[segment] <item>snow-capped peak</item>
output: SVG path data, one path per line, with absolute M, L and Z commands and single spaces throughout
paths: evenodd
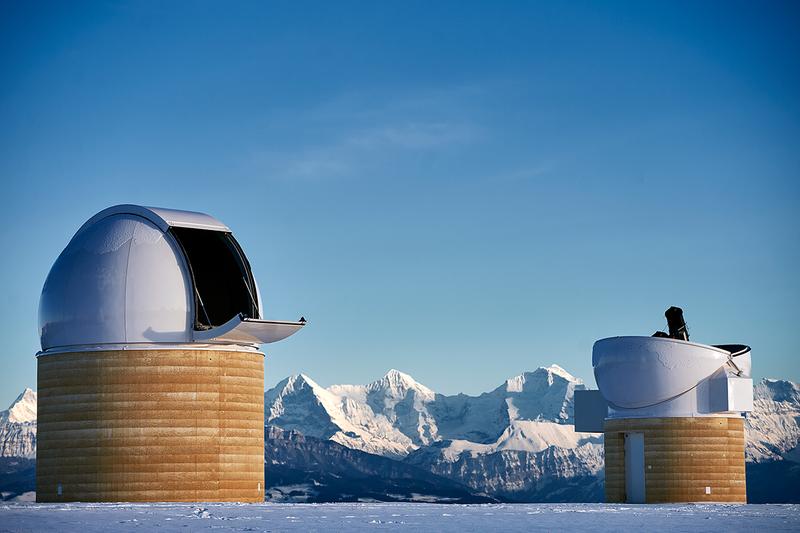
M 414 378 L 407 374 L 395 369 L 390 369 L 382 378 L 366 386 L 368 391 L 383 391 L 393 393 L 392 395 L 397 395 L 404 396 L 407 391 L 412 390 L 426 396 L 433 397 L 435 393 L 432 390 L 418 382 Z
M 336 403 L 330 392 L 316 382 L 305 374 L 301 373 L 286 378 L 265 393 L 265 399 L 268 406 L 272 401 L 282 408 L 282 399 L 288 396 L 305 393 L 310 401 L 321 404 L 328 410 L 331 403 Z
M 578 384 L 583 384 L 582 380 L 575 377 L 558 365 L 554 364 L 547 367 L 541 367 L 532 372 L 524 372 L 524 373 L 506 380 L 505 387 L 505 392 L 522 392 L 533 383 L 541 384 L 546 381 L 547 386 L 552 386 L 556 380 L 556 377 L 569 383 Z
M 583 381 L 575 377 L 568 372 L 557 364 L 551 364 L 550 366 L 542 368 L 552 374 L 562 377 L 568 381 L 579 383 Z
M 285 379 L 265 393 L 265 422 L 286 429 L 297 430 L 307 436 L 332 440 L 346 446 L 388 456 L 405 456 L 412 448 L 411 440 L 391 425 L 385 416 L 378 416 L 365 401 L 365 387 L 347 385 L 324 388 L 303 373 Z
M 411 376 L 396 369 L 392 368 L 392 369 L 388 370 L 384 377 L 385 378 L 390 380 L 405 381 L 410 381 L 415 382 Z
M 324 388 L 321 386 L 311 378 L 307 374 L 301 373 L 296 375 L 292 376 L 292 386 L 302 386 L 304 383 L 313 388 Z
M 27 423 L 36 422 L 37 418 L 37 393 L 30 388 L 26 388 L 15 400 L 11 405 L 8 410 L 0 414 L 0 418 L 4 422 L 6 421 L 14 423 Z
M 0 457 L 15 457 L 36 458 L 37 407 L 37 393 L 30 388 L 26 388 L 15 400 L 7 410 L 0 412 Z
M 800 403 L 800 388 L 797 384 L 787 380 L 769 379 L 764 378 L 756 387 L 755 394 L 757 398 L 768 398 L 774 401 L 783 402 L 791 402 Z
M 754 410 L 746 416 L 746 425 L 748 444 L 746 451 L 747 459 L 757 462 L 773 460 L 788 459 L 796 461 L 800 458 L 800 388 L 797 383 L 785 380 L 764 379 L 754 387 Z

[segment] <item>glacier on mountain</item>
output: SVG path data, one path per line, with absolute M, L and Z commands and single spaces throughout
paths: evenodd
M 746 459 L 756 463 L 773 460 L 789 460 L 800 462 L 800 402 L 800 387 L 795 383 L 784 380 L 764 379 L 754 387 L 754 410 L 747 415 L 745 423 L 748 441 L 746 451 Z
M 319 438 L 326 438 L 351 448 L 396 459 L 460 483 L 478 492 L 511 501 L 598 501 L 602 499 L 603 457 L 602 434 L 575 433 L 573 423 L 574 391 L 585 389 L 583 382 L 555 364 L 510 378 L 492 391 L 476 396 L 438 394 L 401 372 L 393 369 L 380 379 L 367 385 L 335 385 L 324 388 L 303 375 L 288 378 L 266 393 L 266 423 Z M 792 485 L 800 455 L 797 444 L 800 439 L 800 395 L 796 384 L 782 380 L 764 380 L 755 387 L 755 410 L 746 416 L 748 472 L 754 471 L 753 481 L 748 481 L 754 492 L 767 493 L 773 462 L 787 460 L 787 484 Z
M 301 374 L 287 378 L 265 393 L 265 422 L 289 430 L 296 430 L 307 436 L 331 440 L 351 448 L 389 457 L 403 457 L 415 448 L 410 438 L 399 430 L 383 415 L 377 416 L 367 402 L 359 400 L 357 392 L 349 396 L 330 389 L 323 388 L 306 375 Z
M 460 395 L 448 396 L 435 393 L 406 374 L 393 369 L 380 379 L 367 385 L 333 385 L 325 389 L 303 374 L 285 379 L 265 394 L 265 419 L 267 423 L 319 438 L 327 438 L 353 448 L 390 457 L 404 457 L 418 448 L 442 441 L 451 441 L 456 448 L 477 453 L 487 453 L 499 450 L 540 451 L 552 445 L 571 448 L 590 441 L 592 437 L 572 432 L 574 390 L 586 389 L 584 383 L 556 365 L 512 377 L 493 391 L 476 396 Z
M 507 499 L 542 499 L 545 493 L 572 500 L 583 498 L 599 500 L 603 490 L 597 476 L 603 467 L 602 437 L 596 434 L 576 433 L 573 426 L 574 392 L 586 388 L 582 381 L 555 364 L 510 378 L 492 391 L 475 396 L 461 394 L 450 396 L 438 394 L 401 372 L 393 369 L 376 381 L 366 385 L 335 385 L 325 388 L 304 375 L 293 376 L 282 381 L 265 395 L 265 419 L 267 424 L 298 431 L 311 437 L 328 439 L 351 448 L 400 460 L 462 484 L 480 493 L 498 494 Z
M 370 495 L 378 494 L 381 479 L 401 490 L 411 491 L 405 466 L 435 475 L 425 483 L 430 494 L 450 494 L 461 489 L 471 491 L 472 497 L 488 497 L 508 501 L 599 501 L 602 497 L 603 461 L 602 435 L 575 433 L 573 423 L 574 391 L 586 388 L 581 381 L 556 364 L 512 377 L 491 391 L 476 396 L 439 394 L 395 369 L 368 385 L 335 385 L 325 388 L 304 374 L 288 377 L 265 393 L 265 418 L 267 426 L 297 432 L 307 439 L 267 430 L 267 471 L 287 479 L 326 481 L 327 489 L 313 488 L 321 499 L 331 497 L 345 480 L 369 479 Z M 800 387 L 789 381 L 764 379 L 755 388 L 754 411 L 746 416 L 748 496 L 751 501 L 800 501 Z M 26 389 L 0 417 L 0 476 L 9 495 L 31 490 L 36 444 L 36 392 Z M 339 473 L 321 477 L 335 461 Z M 268 454 L 281 450 L 281 462 Z M 348 456 L 346 449 L 367 453 Z
M 36 457 L 37 407 L 37 393 L 30 388 L 26 388 L 15 400 L 7 410 L 0 412 L 0 457 L 17 457 L 32 459 Z

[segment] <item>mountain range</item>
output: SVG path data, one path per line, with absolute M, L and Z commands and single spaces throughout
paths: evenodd
M 438 394 L 397 369 L 366 385 L 334 385 L 325 388 L 303 373 L 283 380 L 265 393 L 265 468 L 268 498 L 277 501 L 347 501 L 358 500 L 479 502 L 488 501 L 602 501 L 603 469 L 603 447 L 601 434 L 575 433 L 573 423 L 574 391 L 586 388 L 583 382 L 555 364 L 512 377 L 493 390 L 476 396 Z M 797 384 L 783 380 L 763 380 L 755 386 L 754 411 L 746 416 L 748 497 L 751 502 L 800 501 L 800 390 Z M 35 452 L 36 393 L 27 388 L 7 411 L 0 413 L 0 490 L 6 498 L 31 490 L 32 483 L 20 485 L 20 472 L 30 469 Z

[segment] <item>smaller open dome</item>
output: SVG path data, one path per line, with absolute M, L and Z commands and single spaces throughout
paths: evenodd
M 714 346 L 662 337 L 622 336 L 603 339 L 594 343 L 592 360 L 596 382 L 604 398 L 615 408 L 638 409 L 656 405 L 678 397 L 696 387 L 728 367 L 743 377 L 749 377 L 750 369 L 749 347 L 742 345 L 726 345 Z

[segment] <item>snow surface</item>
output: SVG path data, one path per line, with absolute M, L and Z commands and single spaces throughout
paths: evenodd
M 618 531 L 636 528 L 648 531 L 800 531 L 800 505 L 733 505 L 711 504 L 662 505 L 548 504 L 467 505 L 363 503 L 345 504 L 184 504 L 167 503 L 151 504 L 46 504 L 15 503 L 0 505 L 0 531 L 79 531 L 83 533 L 114 531 L 186 531 L 209 530 L 256 531 L 369 531 L 374 530 L 463 532 L 468 531 L 548 531 L 557 530 Z

